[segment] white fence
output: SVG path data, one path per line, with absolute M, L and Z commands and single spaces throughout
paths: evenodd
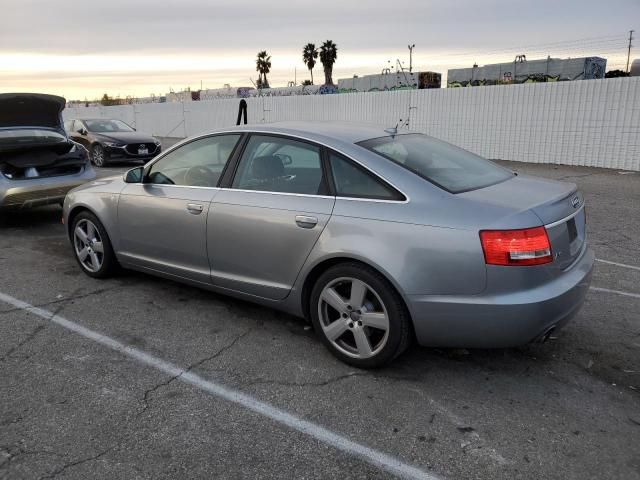
M 488 158 L 540 163 L 551 163 L 600 167 L 640 171 L 640 77 L 467 88 L 303 96 L 247 98 L 249 124 L 290 120 L 313 120 L 365 122 L 391 126 L 407 121 L 410 128 L 450 142 Z M 109 117 L 122 119 L 140 130 L 161 137 L 184 137 L 235 124 L 238 111 L 238 98 L 195 102 L 132 105 L 109 107 L 70 108 L 64 111 L 65 118 Z

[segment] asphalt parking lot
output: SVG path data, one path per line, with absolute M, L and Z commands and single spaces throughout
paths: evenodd
M 588 168 L 504 163 L 514 170 L 578 183 L 587 200 L 589 241 L 598 258 L 591 291 L 580 314 L 549 343 L 507 350 L 439 350 L 414 347 L 385 370 L 361 371 L 336 361 L 302 320 L 244 302 L 134 272 L 100 282 L 84 275 L 73 259 L 56 206 L 0 216 L 0 479 L 90 478 L 363 478 L 522 479 L 640 479 L 640 174 Z M 100 173 L 111 174 L 124 171 L 126 166 L 114 166 Z

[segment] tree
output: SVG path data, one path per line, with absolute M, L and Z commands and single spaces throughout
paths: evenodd
M 316 64 L 316 60 L 318 57 L 318 51 L 313 43 L 309 43 L 304 46 L 303 51 L 303 60 L 305 64 L 309 70 L 311 75 L 311 84 L 313 84 L 313 69 Z
M 332 72 L 333 66 L 337 59 L 337 52 L 338 50 L 336 45 L 332 40 L 327 40 L 321 45 L 320 50 L 319 56 L 324 69 L 325 79 L 325 85 L 333 85 L 332 76 Z
M 270 71 L 271 65 L 271 58 L 266 51 L 261 51 L 257 53 L 256 65 L 256 69 L 259 73 L 258 85 L 262 88 L 269 88 L 269 84 L 267 79 L 267 75 Z
M 607 72 L 606 71 L 605 78 L 607 78 L 628 77 L 629 75 L 628 73 L 623 71 L 623 70 L 618 69 L 616 70 L 611 70 Z
M 101 105 L 105 106 L 109 106 L 112 105 L 113 101 L 114 100 L 110 97 L 109 97 L 107 93 L 105 93 L 100 101 Z

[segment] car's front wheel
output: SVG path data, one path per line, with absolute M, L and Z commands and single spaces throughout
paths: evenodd
M 74 218 L 72 225 L 71 237 L 74 256 L 79 264 L 87 275 L 96 278 L 104 278 L 110 276 L 118 267 L 118 263 L 116 258 L 106 230 L 97 217 L 88 211 L 83 211 Z
M 91 150 L 91 160 L 94 165 L 98 167 L 102 167 L 106 166 L 106 154 L 103 146 L 99 144 L 94 144 Z
M 345 263 L 331 267 L 318 278 L 311 295 L 311 318 L 316 331 L 330 351 L 341 360 L 351 365 L 363 368 L 375 368 L 386 364 L 406 350 L 410 339 L 410 317 L 403 300 L 391 284 L 380 274 L 367 266 L 357 263 Z

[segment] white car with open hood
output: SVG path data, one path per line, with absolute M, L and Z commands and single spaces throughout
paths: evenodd
M 61 113 L 65 106 L 65 99 L 58 96 L 29 93 L 0 94 L 0 207 L 29 207 L 62 202 L 70 189 L 94 179 L 96 175 L 90 163 L 88 153 L 84 147 L 69 139 L 63 127 Z

